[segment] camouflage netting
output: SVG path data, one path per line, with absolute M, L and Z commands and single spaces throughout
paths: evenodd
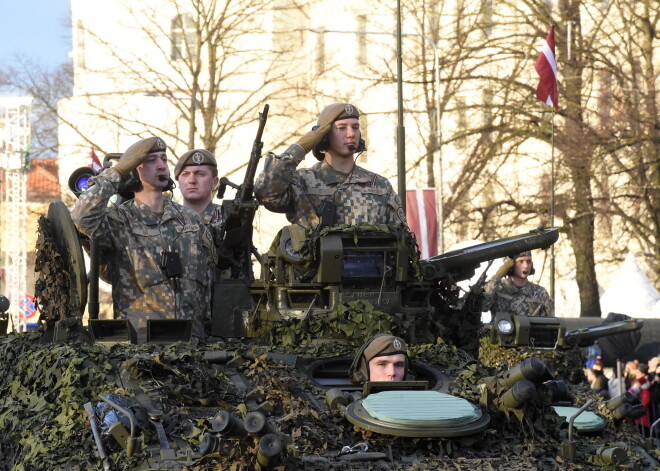
M 41 215 L 38 222 L 38 237 L 36 247 L 35 272 L 39 274 L 35 286 L 35 296 L 40 314 L 40 323 L 50 325 L 69 316 L 69 301 L 70 277 L 64 261 L 58 250 L 47 218 Z
M 329 313 L 311 316 L 301 319 L 292 318 L 276 324 L 266 338 L 267 343 L 273 345 L 281 345 L 285 347 L 294 347 L 298 345 L 315 343 L 315 339 L 334 339 L 332 353 L 336 354 L 337 342 L 354 348 L 359 347 L 366 339 L 378 333 L 391 333 L 406 338 L 412 321 L 404 318 L 401 314 L 387 314 L 377 310 L 369 301 L 353 301 L 342 305 Z
M 3 339 L 0 343 L 0 354 L 4 360 L 0 369 L 0 470 L 103 469 L 83 408 L 86 402 L 97 404 L 99 394 L 115 393 L 127 398 L 144 395 L 164 413 L 164 421 L 170 440 L 189 444 L 196 451 L 216 411 L 223 409 L 241 417 L 254 407 L 249 399 L 256 396 L 273 427 L 290 438 L 287 450 L 277 464 L 277 469 L 335 470 L 512 469 L 599 469 L 593 462 L 597 447 L 618 442 L 630 443 L 636 432 L 628 422 L 612 425 L 600 436 L 579 436 L 577 440 L 578 461 L 562 464 L 557 458 L 557 451 L 566 434 L 566 424 L 549 431 L 549 423 L 539 420 L 531 427 L 524 426 L 513 416 L 510 421 L 494 420 L 486 431 L 472 437 L 449 439 L 395 438 L 359 430 L 335 413 L 330 412 L 324 404 L 325 390 L 316 386 L 297 368 L 274 360 L 267 352 L 294 352 L 281 346 L 250 348 L 239 343 L 229 342 L 207 348 L 229 352 L 229 363 L 205 360 L 204 353 L 188 345 L 146 346 L 116 345 L 112 347 L 91 346 L 84 344 L 62 345 L 41 345 L 36 332 Z M 439 341 L 434 344 L 413 346 L 410 350 L 411 358 L 426 361 L 442 369 L 450 378 L 449 391 L 477 403 L 481 379 L 495 371 L 481 365 L 461 350 Z M 217 453 L 197 460 L 183 468 L 190 470 L 259 470 L 255 456 L 257 438 L 247 437 L 242 439 L 220 439 Z M 374 462 L 353 462 L 341 457 L 341 448 L 366 441 L 370 451 L 383 453 L 389 458 Z M 135 469 L 143 458 L 139 453 L 130 460 L 118 446 L 106 443 L 112 470 Z M 300 360 L 329 356 L 333 346 L 326 344 L 295 348 Z M 148 444 L 158 443 L 154 431 L 146 424 L 139 435 Z M 582 402 L 590 396 L 584 387 L 578 387 L 574 395 Z M 631 450 L 629 464 L 642 464 L 640 455 Z M 249 387 L 238 387 L 233 380 L 238 376 L 244 378 Z M 354 353 L 354 347 L 344 346 L 334 353 Z

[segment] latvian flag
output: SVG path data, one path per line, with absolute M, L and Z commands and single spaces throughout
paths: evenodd
M 90 153 L 90 157 L 91 161 L 88 167 L 90 167 L 96 172 L 100 171 L 103 167 L 99 159 L 95 153 L 93 149 L 92 149 Z
M 406 191 L 406 213 L 408 224 L 410 229 L 415 235 L 419 246 L 421 259 L 426 259 L 438 254 L 438 220 L 436 198 L 436 189 L 415 189 Z
M 555 59 L 555 51 L 554 26 L 552 26 L 544 43 L 538 58 L 535 64 L 535 68 L 539 75 L 540 79 L 536 92 L 536 97 L 541 101 L 554 108 L 555 111 L 558 111 L 558 96 L 557 73 L 557 65 Z

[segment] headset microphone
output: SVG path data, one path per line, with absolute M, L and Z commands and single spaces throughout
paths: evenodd
M 348 148 L 349 151 L 354 152 L 358 149 L 353 145 L 349 145 Z

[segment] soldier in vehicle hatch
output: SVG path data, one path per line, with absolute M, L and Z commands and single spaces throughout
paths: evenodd
M 355 106 L 345 103 L 335 103 L 326 107 L 319 115 L 316 126 L 279 156 L 270 153 L 266 158 L 263 171 L 255 183 L 255 193 L 258 200 L 269 210 L 286 214 L 289 221 L 307 228 L 322 225 L 377 223 L 392 225 L 407 224 L 399 198 L 386 178 L 357 166 L 355 155 L 366 150 L 365 142 L 361 138 L 359 119 L 360 112 Z M 296 169 L 310 149 L 319 162 L 310 168 Z
M 495 276 L 488 282 L 485 289 L 486 295 L 482 307 L 484 311 L 491 310 L 493 314 L 504 312 L 522 316 L 554 316 L 554 307 L 551 299 L 545 288 L 530 281 L 529 276 L 535 272 L 532 260 L 531 252 L 527 251 L 512 257 L 507 257 Z
M 113 290 L 113 304 L 115 317 L 127 318 L 136 329 L 139 344 L 146 340 L 146 319 L 193 319 L 193 335 L 204 338 L 204 325 L 210 318 L 211 277 L 212 259 L 216 254 L 208 231 L 197 213 L 170 200 L 162 193 L 174 188 L 167 163 L 166 146 L 161 138 L 151 137 L 137 142 L 127 149 L 116 164 L 91 179 L 89 189 L 83 192 L 72 211 L 72 219 L 79 230 L 97 243 L 109 268 Z M 118 193 L 133 198 L 119 205 L 108 205 L 110 198 Z
M 349 374 L 351 381 L 358 384 L 368 381 L 404 381 L 407 375 L 408 360 L 406 343 L 401 338 L 386 334 L 379 334 L 366 342 L 359 350 L 352 364 L 349 369 Z

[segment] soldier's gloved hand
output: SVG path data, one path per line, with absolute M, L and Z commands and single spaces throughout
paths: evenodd
M 331 122 L 319 127 L 315 126 L 315 129 L 309 132 L 300 138 L 296 143 L 297 144 L 304 148 L 305 152 L 311 151 L 314 147 L 318 145 L 326 133 L 327 134 L 330 130 L 333 122 Z
M 345 112 L 346 105 L 342 103 L 336 103 L 323 110 L 314 129 L 303 136 L 297 143 L 299 145 L 304 148 L 307 153 L 315 147 L 315 146 L 319 144 L 324 135 L 330 131 L 332 124 L 341 114 Z
M 165 146 L 162 140 L 157 137 L 150 137 L 139 141 L 130 146 L 124 153 L 116 164 L 111 167 L 121 174 L 124 178 L 133 170 L 145 160 L 149 153 L 154 152 L 165 151 Z
M 505 276 L 510 269 L 514 266 L 515 262 L 514 260 L 509 257 L 505 257 L 505 258 L 502 265 L 491 279 L 492 280 L 499 280 Z
M 139 150 L 136 152 L 132 152 L 130 147 L 122 156 L 112 167 L 125 178 L 133 170 L 145 160 L 148 154 L 148 150 Z

